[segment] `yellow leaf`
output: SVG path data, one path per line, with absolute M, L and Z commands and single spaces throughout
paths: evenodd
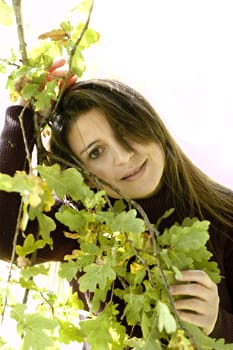
M 72 254 L 68 254 L 64 256 L 64 259 L 65 261 L 70 260 L 77 259 L 77 258 L 80 254 L 80 250 L 74 249 L 73 251 L 72 249 Z
M 140 264 L 134 262 L 130 265 L 130 269 L 131 273 L 136 274 L 137 272 L 138 271 L 144 269 L 144 266 Z
M 68 40 L 68 34 L 62 29 L 57 29 L 41 34 L 38 38 L 43 40 L 45 39 L 49 39 L 53 41 L 60 41 L 60 40 L 64 41 Z
M 66 238 L 77 239 L 81 236 L 80 235 L 79 233 L 73 233 L 64 231 L 64 234 Z

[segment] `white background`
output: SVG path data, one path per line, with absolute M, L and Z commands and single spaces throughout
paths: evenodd
M 232 159 L 233 141 L 232 128 L 233 104 L 232 91 L 233 71 L 233 35 L 232 0 L 95 0 L 91 26 L 100 33 L 100 42 L 86 52 L 87 68 L 84 78 L 95 77 L 103 77 L 116 78 L 130 84 L 143 93 L 153 104 L 178 142 L 194 162 L 203 170 L 216 180 L 228 186 L 233 188 L 233 163 Z M 38 34 L 56 28 L 77 0 L 69 0 L 58 2 L 54 0 L 22 0 L 24 21 L 27 32 L 27 40 L 30 44 L 35 42 Z M 0 57 L 6 55 L 11 47 L 17 47 L 17 36 L 15 28 L 7 28 L 1 27 L 1 39 Z M 1 122 L 3 118 L 3 111 L 9 103 L 8 94 L 5 90 L 5 81 L 3 76 L 0 83 L 1 103 Z
M 91 26 L 100 33 L 100 42 L 86 52 L 87 68 L 84 78 L 97 77 L 117 78 L 131 85 L 143 93 L 153 104 L 178 142 L 193 161 L 213 178 L 229 187 L 233 188 L 233 163 L 232 159 L 233 141 L 233 37 L 232 0 L 95 0 Z M 73 0 L 60 1 L 52 0 L 22 0 L 24 21 L 27 34 L 26 39 L 30 46 L 36 44 L 38 34 L 57 28 L 60 22 L 77 1 Z M 11 47 L 18 48 L 16 29 L 0 26 L 1 45 L 0 50 L 0 57 L 7 57 Z M 0 76 L 0 129 L 3 124 L 5 109 L 10 103 L 5 87 L 6 77 Z M 77 345 L 72 346 L 68 349 L 77 349 Z

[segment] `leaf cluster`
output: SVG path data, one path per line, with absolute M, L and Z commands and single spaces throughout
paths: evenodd
M 11 68 L 6 87 L 10 90 L 11 99 L 15 101 L 20 97 L 25 101 L 29 101 L 33 106 L 34 111 L 44 111 L 50 108 L 58 98 L 60 93 L 60 88 L 65 85 L 67 78 L 70 74 L 75 74 L 80 78 L 86 69 L 85 59 L 83 53 L 87 49 L 99 40 L 99 34 L 93 29 L 86 27 L 86 23 L 82 22 L 74 23 L 69 19 L 60 23 L 58 27 L 38 36 L 38 46 L 27 51 L 27 59 L 22 62 L 22 60 L 17 53 L 13 52 L 9 58 L 1 58 L 0 72 L 5 73 L 7 69 Z M 69 62 L 69 66 L 66 77 L 56 77 L 56 79 L 50 77 L 49 69 L 56 57 L 68 57 Z M 73 12 L 85 11 L 87 14 L 92 4 L 92 0 L 86 0 L 73 9 Z M 8 6 L 0 2 L 0 5 L 4 13 L 7 11 L 12 14 L 13 10 Z M 11 18 L 8 16 L 0 16 L 0 20 L 3 18 Z
M 136 349 L 181 349 L 181 343 L 184 350 L 201 349 L 199 345 L 203 340 L 206 344 L 206 349 L 231 349 L 221 341 L 216 342 L 194 327 L 187 327 L 176 317 L 168 292 L 161 276 L 161 268 L 169 286 L 174 283 L 176 276 L 184 269 L 201 269 L 206 271 L 215 282 L 219 282 L 219 271 L 217 265 L 210 260 L 211 254 L 206 247 L 209 236 L 208 232 L 209 222 L 187 217 L 181 225 L 175 224 L 156 237 L 157 251 L 155 251 L 152 238 L 147 226 L 134 208 L 128 209 L 123 200 L 117 201 L 109 207 L 103 191 L 97 192 L 92 191 L 85 183 L 81 174 L 74 168 L 63 170 L 56 164 L 52 166 L 38 166 L 40 185 L 43 189 L 46 182 L 47 193 L 55 193 L 61 199 L 68 198 L 56 213 L 56 219 L 70 229 L 64 233 L 67 237 L 77 242 L 77 247 L 71 252 L 65 256 L 65 262 L 60 265 L 59 277 L 68 281 L 74 281 L 78 272 L 79 276 L 78 282 L 80 291 L 92 295 L 89 304 L 90 309 L 87 319 L 79 322 L 76 326 L 69 324 L 70 331 L 77 327 L 78 338 L 80 342 L 86 338 L 92 349 L 117 349 L 129 348 Z M 26 255 L 50 242 L 50 232 L 53 228 L 46 223 L 38 239 L 31 235 L 27 236 L 22 247 L 17 247 L 18 254 Z M 39 219 L 44 207 L 50 203 L 50 195 L 43 197 L 41 187 L 38 191 L 41 202 L 35 207 L 33 201 L 28 204 L 28 210 L 29 219 Z M 32 290 L 39 290 L 31 279 L 37 272 L 25 272 L 32 271 L 32 267 L 27 267 L 22 273 L 20 281 L 21 285 Z M 1 186 L 13 190 L 21 191 L 17 174 L 9 181 L 8 177 L 1 181 Z M 141 336 L 129 336 L 125 326 L 133 328 L 140 327 Z M 55 328 L 64 325 L 67 321 L 56 319 Z M 119 302 L 124 304 L 124 309 L 120 312 L 118 306 Z M 84 306 L 79 304 L 75 306 L 78 313 Z M 22 181 L 22 189 L 26 185 Z M 31 216 L 31 210 L 35 215 Z

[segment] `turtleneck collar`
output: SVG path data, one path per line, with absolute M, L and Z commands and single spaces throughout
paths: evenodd
M 137 203 L 142 207 L 146 214 L 147 214 L 148 218 L 152 224 L 155 224 L 160 217 L 168 210 L 174 207 L 174 204 L 171 197 L 170 192 L 167 187 L 163 184 L 160 189 L 160 190 L 150 197 L 136 200 Z M 175 218 L 174 213 L 169 219 L 168 221 L 170 221 L 174 224 Z

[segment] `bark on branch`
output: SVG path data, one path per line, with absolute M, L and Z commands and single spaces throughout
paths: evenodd
M 12 0 L 13 8 L 15 16 L 17 28 L 18 37 L 19 43 L 19 47 L 23 64 L 26 64 L 28 57 L 27 59 L 26 41 L 25 43 L 24 33 L 24 29 L 22 16 L 21 5 L 21 0 Z

